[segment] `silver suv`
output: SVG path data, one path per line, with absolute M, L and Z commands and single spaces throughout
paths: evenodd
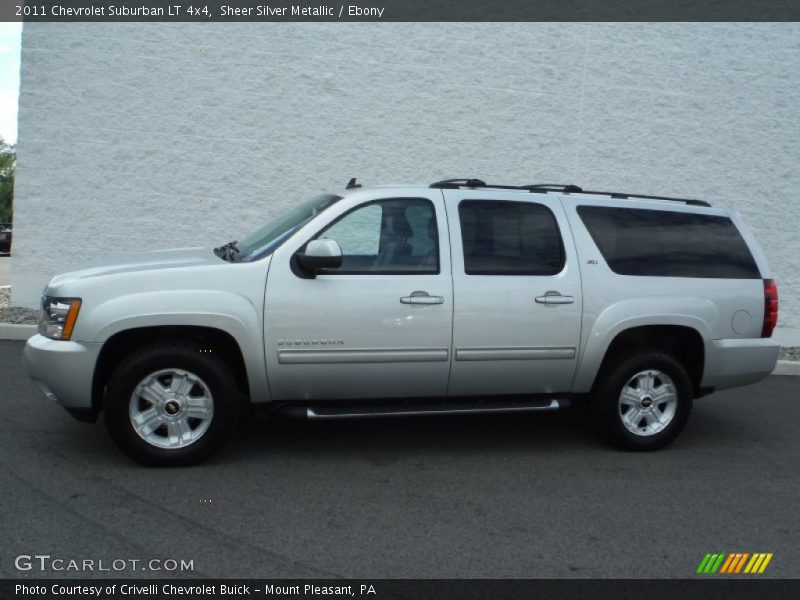
M 218 247 L 155 252 L 54 277 L 44 292 L 39 333 L 26 342 L 26 369 L 45 394 L 79 418 L 94 421 L 102 409 L 114 440 L 130 457 L 149 464 L 180 465 L 201 461 L 219 447 L 244 410 L 292 411 L 313 419 L 400 415 L 543 411 L 583 402 L 602 436 L 620 448 L 639 450 L 662 448 L 679 434 L 690 415 L 693 399 L 716 390 L 755 383 L 773 371 L 780 346 L 770 339 L 777 317 L 777 290 L 761 250 L 737 213 L 697 200 L 587 191 L 572 185 L 500 186 L 473 179 L 443 181 L 431 185 L 362 188 L 352 179 L 344 193 L 318 195 L 242 240 Z

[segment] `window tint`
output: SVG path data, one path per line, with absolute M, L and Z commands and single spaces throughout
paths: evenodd
M 359 274 L 382 273 L 386 274 L 439 273 L 438 236 L 434 206 L 429 200 L 410 198 L 382 200 L 364 205 L 346 214 L 317 236 L 318 239 L 333 239 L 341 245 L 343 256 L 342 266 L 337 269 L 326 270 L 325 274 Z
M 591 206 L 579 206 L 577 211 L 609 266 L 615 273 L 627 275 L 713 278 L 760 278 L 760 273 L 748 248 L 734 224 L 728 217 L 682 212 Z
M 459 211 L 466 273 L 473 275 L 483 274 L 506 275 L 552 275 L 560 272 L 564 264 L 564 250 L 559 230 L 553 213 L 546 207 L 537 203 L 484 200 L 464 200 L 459 205 Z

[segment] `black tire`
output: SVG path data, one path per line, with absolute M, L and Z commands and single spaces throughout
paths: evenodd
M 594 427 L 605 440 L 615 447 L 626 450 L 643 451 L 657 450 L 672 442 L 683 429 L 691 413 L 693 401 L 691 380 L 684 365 L 672 355 L 658 350 L 646 350 L 621 355 L 604 364 L 590 399 L 590 414 Z M 647 435 L 631 432 L 624 424 L 620 404 L 620 397 L 626 384 L 637 374 L 649 370 L 656 370 L 668 375 L 676 391 L 677 403 L 673 416 L 667 425 L 658 432 Z
M 186 466 L 200 462 L 207 458 L 221 446 L 236 424 L 240 399 L 235 378 L 227 364 L 213 352 L 201 351 L 195 344 L 176 342 L 155 344 L 140 349 L 120 364 L 108 381 L 105 398 L 105 419 L 112 438 L 122 451 L 137 462 L 153 466 Z M 203 434 L 197 439 L 180 448 L 164 448 L 151 444 L 138 434 L 133 425 L 129 411 L 132 396 L 138 384 L 147 376 L 164 369 L 179 369 L 199 377 L 208 389 L 213 399 L 213 415 Z

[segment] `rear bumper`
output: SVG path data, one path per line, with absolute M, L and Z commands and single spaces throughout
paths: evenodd
M 92 383 L 95 366 L 101 347 L 100 343 L 84 343 L 52 340 L 40 335 L 35 335 L 27 341 L 24 352 L 24 364 L 27 372 L 46 397 L 73 411 L 92 411 Z
M 732 339 L 710 340 L 706 345 L 706 356 L 704 374 L 701 386 L 706 387 L 712 387 L 717 390 L 741 386 L 755 383 L 771 374 L 777 363 L 780 345 L 771 338 L 764 339 Z

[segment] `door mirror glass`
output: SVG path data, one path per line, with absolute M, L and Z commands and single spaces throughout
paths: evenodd
M 331 239 L 311 240 L 307 245 L 304 252 L 297 253 L 297 257 L 298 265 L 303 269 L 311 272 L 315 272 L 320 269 L 334 269 L 340 267 L 342 263 L 342 251 L 338 242 Z

